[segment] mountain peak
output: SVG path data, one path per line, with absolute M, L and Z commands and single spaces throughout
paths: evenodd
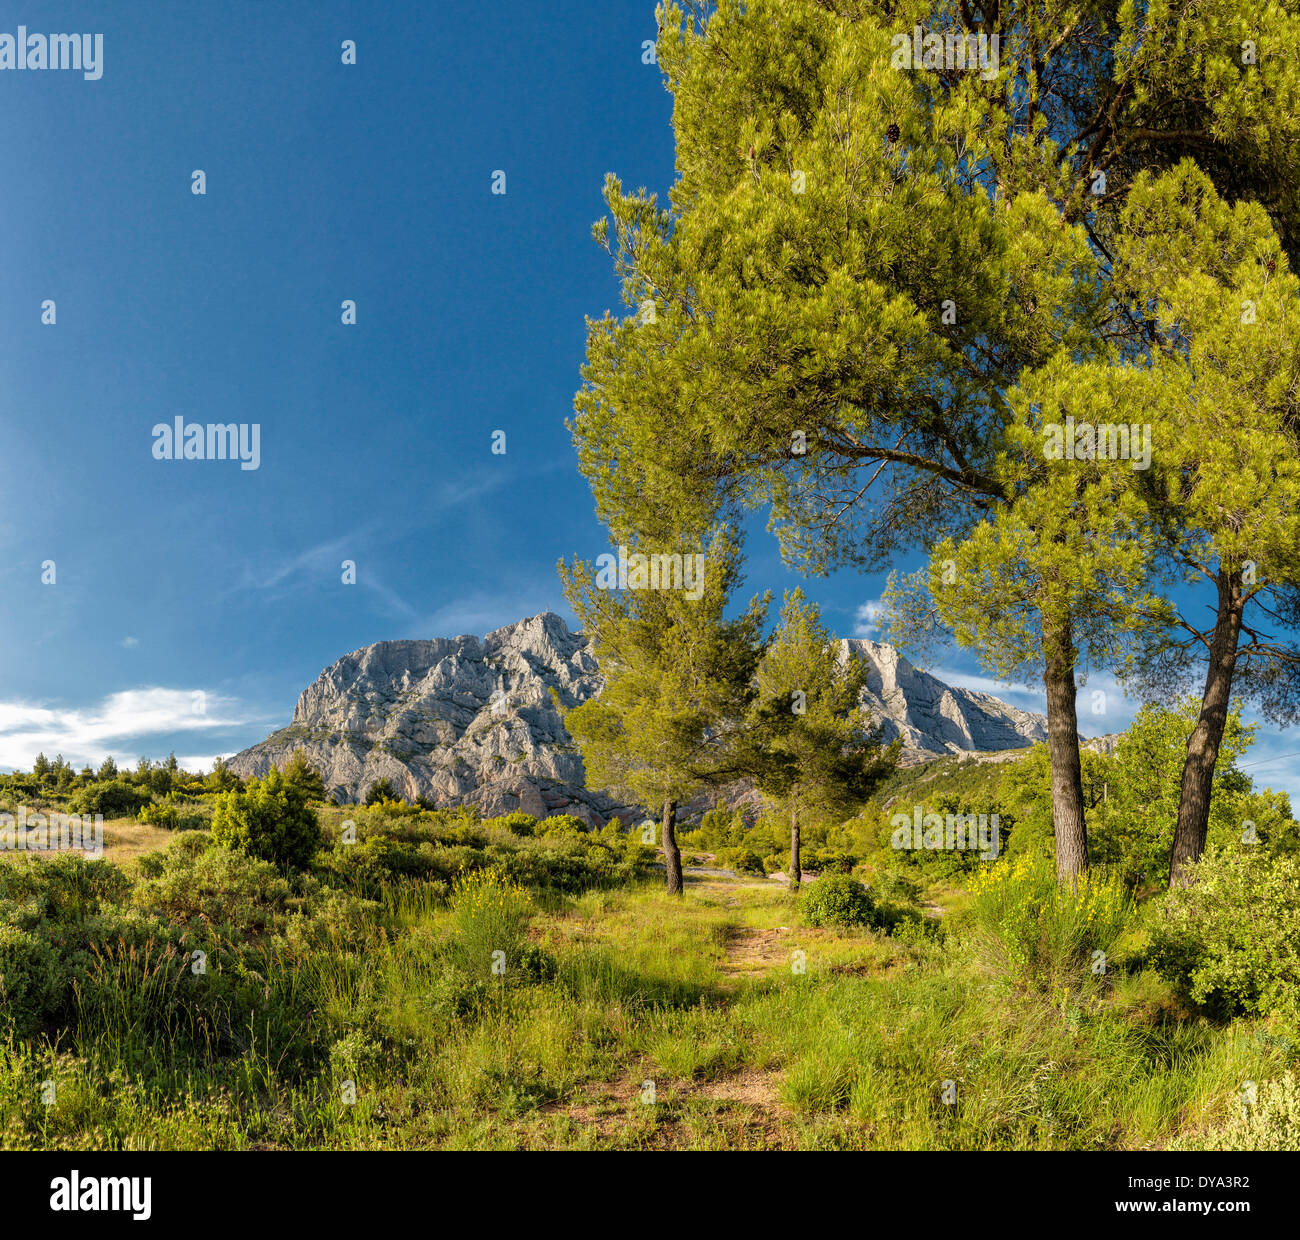
M 487 815 L 522 810 L 540 817 L 564 811 L 597 826 L 616 813 L 626 820 L 639 811 L 586 788 L 582 759 L 564 727 L 561 712 L 600 693 L 604 681 L 584 633 L 571 631 L 561 616 L 547 610 L 479 636 L 380 641 L 350 652 L 325 669 L 299 696 L 290 725 L 230 759 L 230 768 L 242 776 L 262 776 L 301 748 L 321 772 L 330 795 L 359 801 L 374 781 L 385 778 L 408 801 L 424 795 L 438 805 L 475 804 Z M 1046 737 L 1045 720 L 984 694 L 952 687 L 916 668 L 891 645 L 859 639 L 841 641 L 841 658 L 859 658 L 868 665 L 862 707 L 881 726 L 886 742 L 902 737 L 904 761 L 914 762 L 949 753 L 1022 748 Z

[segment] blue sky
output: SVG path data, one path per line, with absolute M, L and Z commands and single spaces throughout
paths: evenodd
M 608 258 L 589 239 L 606 171 L 665 193 L 672 180 L 671 100 L 641 50 L 656 29 L 652 3 L 335 3 L 184 5 L 136 0 L 129 5 L 3 5 L 0 31 L 102 32 L 103 77 L 89 82 L 76 72 L 0 72 L 0 213 L 6 245 L 0 292 L 0 488 L 0 586 L 0 766 L 27 766 L 39 748 L 81 762 L 169 752 L 206 764 L 286 724 L 298 692 L 339 656 L 375 640 L 480 633 L 550 607 L 569 618 L 553 568 L 558 558 L 607 549 L 565 428 L 584 348 L 584 319 L 617 304 Z M 260 425 L 261 467 L 246 472 L 234 461 L 156 461 L 151 428 L 175 419 Z M 840 635 L 870 635 L 865 609 L 884 582 L 844 573 L 804 585 Z M 1292 734 L 1262 733 L 1251 773 L 1300 796 Z M 1042 695 L 989 686 L 969 656 L 956 654 L 936 673 L 1041 710 Z M 750 540 L 751 586 L 797 585 L 763 534 Z M 1122 729 L 1133 709 L 1112 693 L 1105 718 L 1082 717 L 1085 733 Z M 506 455 L 490 453 L 492 431 L 506 431 Z M 356 301 L 357 324 L 340 323 L 344 299 Z M 340 63 L 345 39 L 356 40 L 357 64 Z M 341 583 L 343 560 L 356 562 L 356 585 Z M 206 195 L 190 192 L 194 170 L 206 173 Z M 506 194 L 490 193 L 495 170 L 506 172 Z M 40 322 L 45 301 L 55 301 L 56 324 Z

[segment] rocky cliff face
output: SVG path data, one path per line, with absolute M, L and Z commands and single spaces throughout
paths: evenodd
M 475 804 L 488 816 L 521 810 L 539 817 L 566 812 L 598 825 L 621 809 L 626 823 L 632 812 L 611 799 L 585 789 L 582 759 L 562 724 L 560 709 L 575 706 L 599 692 L 604 682 L 581 634 L 572 634 L 559 616 L 547 612 L 478 638 L 470 635 L 447 639 L 380 642 L 349 654 L 324 671 L 298 698 L 291 725 L 229 760 L 231 769 L 242 776 L 262 775 L 301 748 L 322 773 L 328 793 L 342 800 L 360 800 L 374 781 L 386 778 L 406 800 L 426 796 L 438 805 Z
M 868 714 L 880 723 L 886 743 L 902 736 L 902 762 L 913 763 L 952 753 L 1022 749 L 1047 738 L 1046 717 L 1017 709 L 988 694 L 950 686 L 917 669 L 892 646 L 867 640 L 847 639 L 841 642 L 841 658 L 856 658 L 867 664 L 867 682 L 861 701 Z
M 474 804 L 490 816 L 518 809 L 539 817 L 567 812 L 598 826 L 616 813 L 627 823 L 640 812 L 585 788 L 582 759 L 562 723 L 561 712 L 599 693 L 604 683 L 583 635 L 571 633 L 560 616 L 545 613 L 479 637 L 379 642 L 345 656 L 323 672 L 299 697 L 290 726 L 230 759 L 230 768 L 242 776 L 262 776 L 301 748 L 321 772 L 329 794 L 343 800 L 360 800 L 373 782 L 384 778 L 408 801 L 424 795 L 438 805 Z M 1021 748 L 1046 737 L 1045 719 L 1009 706 L 988 695 L 950 687 L 915 668 L 889 645 L 857 640 L 842 642 L 841 658 L 862 658 L 869 666 L 863 706 L 883 727 L 886 741 L 902 736 L 904 760 L 913 762 L 952 752 Z

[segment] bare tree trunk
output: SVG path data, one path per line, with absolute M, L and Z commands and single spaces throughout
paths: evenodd
M 791 846 L 789 876 L 788 874 L 790 890 L 797 890 L 802 880 L 800 853 L 800 833 L 797 814 L 797 807 L 792 799 L 791 806 Z
M 663 810 L 662 834 L 667 876 L 667 893 L 671 895 L 683 895 L 683 879 L 680 850 L 675 837 L 675 824 L 677 805 L 676 800 L 665 800 Z
M 1227 720 L 1245 602 L 1240 573 L 1218 572 L 1218 602 L 1200 714 L 1189 740 L 1181 783 L 1179 809 L 1171 852 L 1169 887 L 1186 886 L 1192 880 L 1189 867 L 1201 857 L 1206 843 L 1215 768 Z
M 1067 624 L 1064 631 L 1056 634 L 1044 633 L 1045 676 L 1052 803 L 1058 883 L 1073 887 L 1088 864 L 1086 825 L 1077 722 L 1076 695 L 1071 635 Z

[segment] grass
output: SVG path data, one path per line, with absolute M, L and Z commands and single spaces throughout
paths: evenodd
M 265 968 L 264 985 L 330 1043 L 327 1055 L 311 1059 L 305 1030 L 241 1019 L 234 1006 L 186 1021 L 169 1008 L 172 980 L 152 957 L 128 952 L 98 962 L 104 981 L 75 1031 L 55 1049 L 0 1045 L 0 1146 L 72 1148 L 732 1148 L 1085 1149 L 1159 1147 L 1222 1122 L 1243 1080 L 1271 1080 L 1297 1061 L 1296 1040 L 1255 1021 L 1216 1026 L 1180 1010 L 1163 983 L 1147 972 L 1119 973 L 1105 986 L 1056 999 L 1017 987 L 959 934 L 894 939 L 876 932 L 805 928 L 790 894 L 770 883 L 692 878 L 684 900 L 668 899 L 654 879 L 576 896 L 538 895 L 526 933 L 555 965 L 549 980 L 461 979 L 447 969 L 467 913 L 415 883 L 385 894 L 385 924 L 336 934 L 286 971 Z M 126 861 L 148 848 L 150 828 L 138 828 Z M 40 1084 L 55 1081 L 56 1102 L 43 1104 Z M 945 890 L 939 907 L 959 906 L 959 893 Z

